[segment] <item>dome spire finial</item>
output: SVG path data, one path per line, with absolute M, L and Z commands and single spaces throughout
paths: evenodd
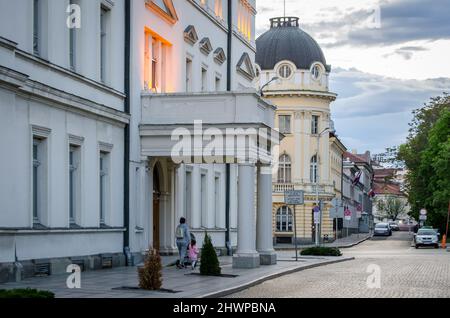
M 279 17 L 271 18 L 270 20 L 271 28 L 282 27 L 299 27 L 299 18 L 297 17 L 289 17 L 283 16 L 285 17 Z

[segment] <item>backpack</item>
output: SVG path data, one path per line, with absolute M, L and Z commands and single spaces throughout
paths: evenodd
M 180 226 L 182 225 L 178 225 L 176 231 L 176 238 L 179 239 L 184 239 L 184 232 L 182 227 Z

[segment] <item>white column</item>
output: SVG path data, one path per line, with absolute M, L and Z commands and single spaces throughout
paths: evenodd
M 273 248 L 272 213 L 272 173 L 271 175 L 272 170 L 270 165 L 262 165 L 258 167 L 258 173 L 257 214 L 256 243 L 256 248 L 260 255 L 260 265 L 275 265 L 277 261 L 277 256 Z
M 240 163 L 238 170 L 238 236 L 237 251 L 233 259 L 233 268 L 254 268 L 259 267 L 260 263 L 259 255 L 256 250 L 255 212 L 255 165 L 250 163 Z
M 211 229 L 215 228 L 216 222 L 215 199 L 215 172 L 214 165 L 212 164 L 208 164 L 207 168 L 208 170 L 207 179 L 206 181 L 208 190 L 207 193 L 207 199 L 206 203 L 207 211 L 206 210 L 207 216 L 207 221 L 206 219 L 207 228 Z
M 175 199 L 176 197 L 175 207 L 176 211 L 175 212 L 176 218 L 175 216 L 175 221 L 178 222 L 181 217 L 186 217 L 186 207 L 184 206 L 185 202 L 185 177 L 186 173 L 185 166 L 184 164 L 179 164 L 181 165 L 176 166 L 176 170 L 175 183 L 176 183 L 175 190 Z M 188 224 L 190 224 L 191 220 L 188 220 Z
M 194 165 L 192 175 L 192 219 L 190 222 L 192 228 L 197 229 L 201 228 L 201 186 L 200 182 L 201 182 L 200 168 L 198 165 Z

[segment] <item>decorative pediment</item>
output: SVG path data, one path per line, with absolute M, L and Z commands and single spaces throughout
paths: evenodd
M 223 48 L 217 48 L 214 52 L 214 58 L 215 62 L 221 65 L 227 60 L 225 59 L 227 59 L 224 51 Z
M 146 0 L 146 7 L 150 9 L 172 24 L 174 24 L 178 21 L 178 17 L 172 0 Z
M 250 80 L 252 80 L 256 77 L 255 71 L 253 67 L 253 64 L 248 53 L 243 53 L 237 65 L 237 71 L 244 76 Z
M 212 50 L 213 49 L 210 41 L 208 37 L 204 37 L 199 43 L 201 52 L 205 54 L 205 55 L 209 55 L 209 54 Z
M 198 40 L 198 36 L 195 28 L 193 25 L 189 25 L 184 31 L 184 38 L 186 42 L 192 45 L 194 45 Z

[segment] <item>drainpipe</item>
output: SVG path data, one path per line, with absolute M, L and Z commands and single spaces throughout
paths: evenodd
M 129 212 L 130 184 L 129 180 L 130 176 L 130 169 L 129 165 L 130 159 L 130 124 L 126 124 L 124 131 L 124 224 L 125 230 L 123 240 L 124 253 L 126 257 L 126 266 L 132 266 L 133 264 L 129 245 L 130 233 L 130 217 Z M 125 0 L 125 51 L 124 58 L 124 88 L 125 98 L 124 109 L 125 113 L 130 114 L 130 65 L 131 47 L 130 43 L 131 33 L 131 0 Z
M 228 24 L 227 47 L 227 91 L 231 92 L 231 78 L 232 56 L 232 36 L 233 32 L 232 25 L 232 0 L 228 0 L 227 14 Z M 230 170 L 231 168 L 229 162 L 226 165 L 226 205 L 225 209 L 226 217 L 226 227 L 225 240 L 227 251 L 227 255 L 230 256 L 232 255 L 232 249 L 230 237 Z

